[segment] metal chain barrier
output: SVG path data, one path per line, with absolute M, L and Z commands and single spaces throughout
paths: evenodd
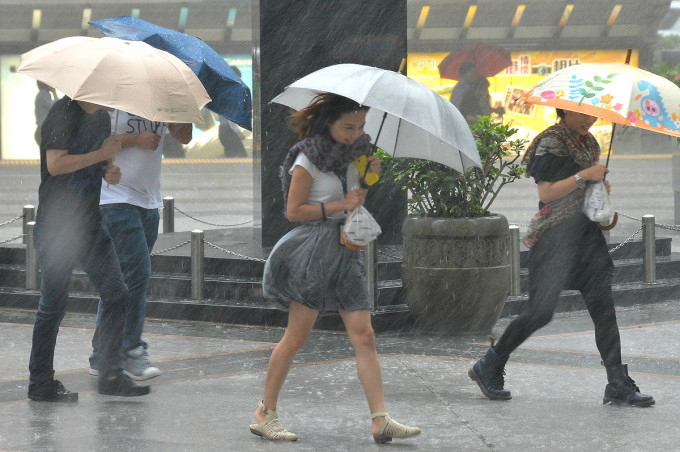
M 154 252 L 151 253 L 152 256 L 163 254 L 172 251 L 188 244 L 192 241 L 190 239 L 172 247 Z
M 660 228 L 677 232 L 680 232 L 680 226 L 657 223 L 659 224 L 655 224 L 655 226 Z
M 655 224 L 655 226 L 660 228 L 677 232 L 680 232 L 680 226 L 676 225 L 659 223 Z M 621 212 L 617 212 L 621 215 L 629 219 L 637 221 L 641 221 L 641 219 L 639 218 L 635 218 L 631 216 Z
M 2 223 L 0 223 L 0 227 L 5 226 L 18 220 L 23 218 L 23 215 L 21 215 L 17 217 L 10 220 L 6 221 Z
M 632 239 L 642 231 L 644 227 L 644 225 L 642 225 L 638 230 L 625 240 L 624 241 L 620 243 L 615 247 L 610 250 L 609 251 L 610 254 L 616 251 L 632 240 Z
M 265 263 L 267 261 L 264 259 L 256 258 L 237 253 L 226 249 L 221 247 L 206 240 L 203 240 L 204 243 L 212 247 L 213 248 L 226 253 L 248 260 Z
M 619 211 L 617 213 L 622 216 L 635 221 L 641 221 L 641 219 L 640 218 L 636 218 Z
M 199 219 L 181 210 L 175 206 L 174 209 L 187 217 L 204 224 L 219 227 L 231 227 L 244 225 L 252 222 L 253 220 L 252 219 L 241 223 L 229 224 L 220 224 L 207 222 Z
M 25 233 L 24 235 L 23 233 L 13 238 L 8 239 L 1 241 L 0 240 L 0 245 L 3 244 L 17 240 L 23 237 L 24 237 Z
M 398 257 L 390 254 L 385 251 L 378 249 L 378 253 L 398 261 L 402 260 L 402 257 Z

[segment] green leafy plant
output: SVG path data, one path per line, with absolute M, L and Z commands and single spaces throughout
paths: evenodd
M 394 182 L 409 192 L 409 213 L 416 216 L 459 218 L 488 216 L 490 207 L 503 186 L 516 180 L 524 174 L 524 168 L 517 162 L 526 140 L 510 140 L 517 130 L 506 125 L 492 121 L 488 116 L 484 116 L 471 127 L 482 162 L 482 168 L 470 168 L 464 173 L 460 173 L 450 167 L 431 161 L 410 158 L 393 158 L 379 150 L 378 155 L 382 161 L 381 182 Z
M 668 66 L 666 62 L 662 62 L 659 66 L 648 68 L 649 71 L 656 74 L 669 80 L 675 84 L 680 87 L 680 64 L 676 65 L 672 67 Z

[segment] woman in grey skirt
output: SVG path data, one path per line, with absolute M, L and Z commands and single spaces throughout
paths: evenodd
M 321 94 L 304 110 L 292 114 L 291 124 L 301 140 L 289 150 L 280 171 L 288 221 L 300 223 L 276 244 L 269 256 L 264 270 L 263 289 L 266 296 L 275 299 L 289 309 L 288 325 L 282 338 L 272 353 L 265 382 L 264 396 L 255 412 L 256 423 L 250 426 L 251 433 L 268 439 L 295 441 L 298 436 L 283 428 L 277 417 L 277 400 L 295 355 L 306 342 L 320 311 L 339 311 L 356 354 L 357 373 L 365 391 L 372 419 L 371 433 L 377 443 L 418 435 L 421 429 L 402 425 L 387 415 L 385 408 L 382 376 L 370 316 L 371 305 L 358 252 L 343 245 L 340 239 L 340 226 L 348 212 L 364 204 L 367 190 L 360 187 L 359 174 L 352 162 L 361 155 L 369 156 L 370 171 L 379 171 L 379 162 L 373 155 L 374 147 L 363 130 L 367 108 L 349 99 L 331 94 Z

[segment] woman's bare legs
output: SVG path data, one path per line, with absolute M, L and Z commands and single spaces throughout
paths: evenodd
M 264 406 L 271 410 L 276 410 L 279 394 L 297 352 L 305 345 L 319 312 L 296 302 L 291 302 L 289 308 L 288 325 L 282 338 L 274 349 L 270 358 L 265 384 L 264 396 L 262 400 Z M 259 424 L 265 417 L 265 413 L 256 408 L 255 417 Z
M 371 324 L 370 311 L 366 310 L 359 311 L 339 311 L 344 323 L 350 340 L 356 352 L 356 364 L 358 377 L 364 389 L 371 413 L 385 412 L 385 406 L 382 374 L 378 356 L 376 349 L 374 332 Z M 371 431 L 373 435 L 378 433 L 384 422 L 384 416 L 373 418 Z

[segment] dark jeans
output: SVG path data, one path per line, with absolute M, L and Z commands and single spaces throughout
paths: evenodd
M 100 368 L 103 375 L 120 369 L 121 358 L 120 349 L 124 318 L 128 303 L 128 293 L 111 238 L 101 224 L 98 212 L 81 223 L 79 217 L 68 225 L 54 224 L 42 217 L 37 220 L 34 240 L 39 260 L 41 272 L 41 296 L 34 326 L 32 347 L 29 366 L 30 374 L 30 386 L 50 381 L 54 375 L 53 365 L 55 345 L 60 324 L 65 314 L 68 300 L 68 293 L 72 272 L 77 262 L 83 268 L 102 298 L 102 306 L 100 332 Z
M 621 364 L 621 350 L 620 339 L 611 287 L 612 283 L 613 265 L 603 235 L 596 225 L 580 213 L 576 218 L 567 221 L 545 231 L 530 252 L 529 261 L 529 300 L 527 308 L 522 314 L 510 323 L 494 348 L 499 355 L 508 356 L 536 331 L 551 321 L 562 289 L 580 290 L 594 324 L 596 344 L 605 366 Z
M 158 236 L 159 216 L 158 209 L 147 209 L 124 203 L 100 205 L 103 222 L 112 239 L 119 260 L 122 273 L 129 292 L 130 301 L 125 320 L 125 325 L 122 340 L 122 352 L 124 353 L 141 345 L 146 348 L 146 343 L 141 338 L 145 317 L 146 297 L 151 271 L 151 261 L 150 254 Z M 99 349 L 99 327 L 101 320 L 103 302 L 100 298 L 95 334 L 92 341 L 93 349 L 91 363 L 97 367 L 96 359 Z

